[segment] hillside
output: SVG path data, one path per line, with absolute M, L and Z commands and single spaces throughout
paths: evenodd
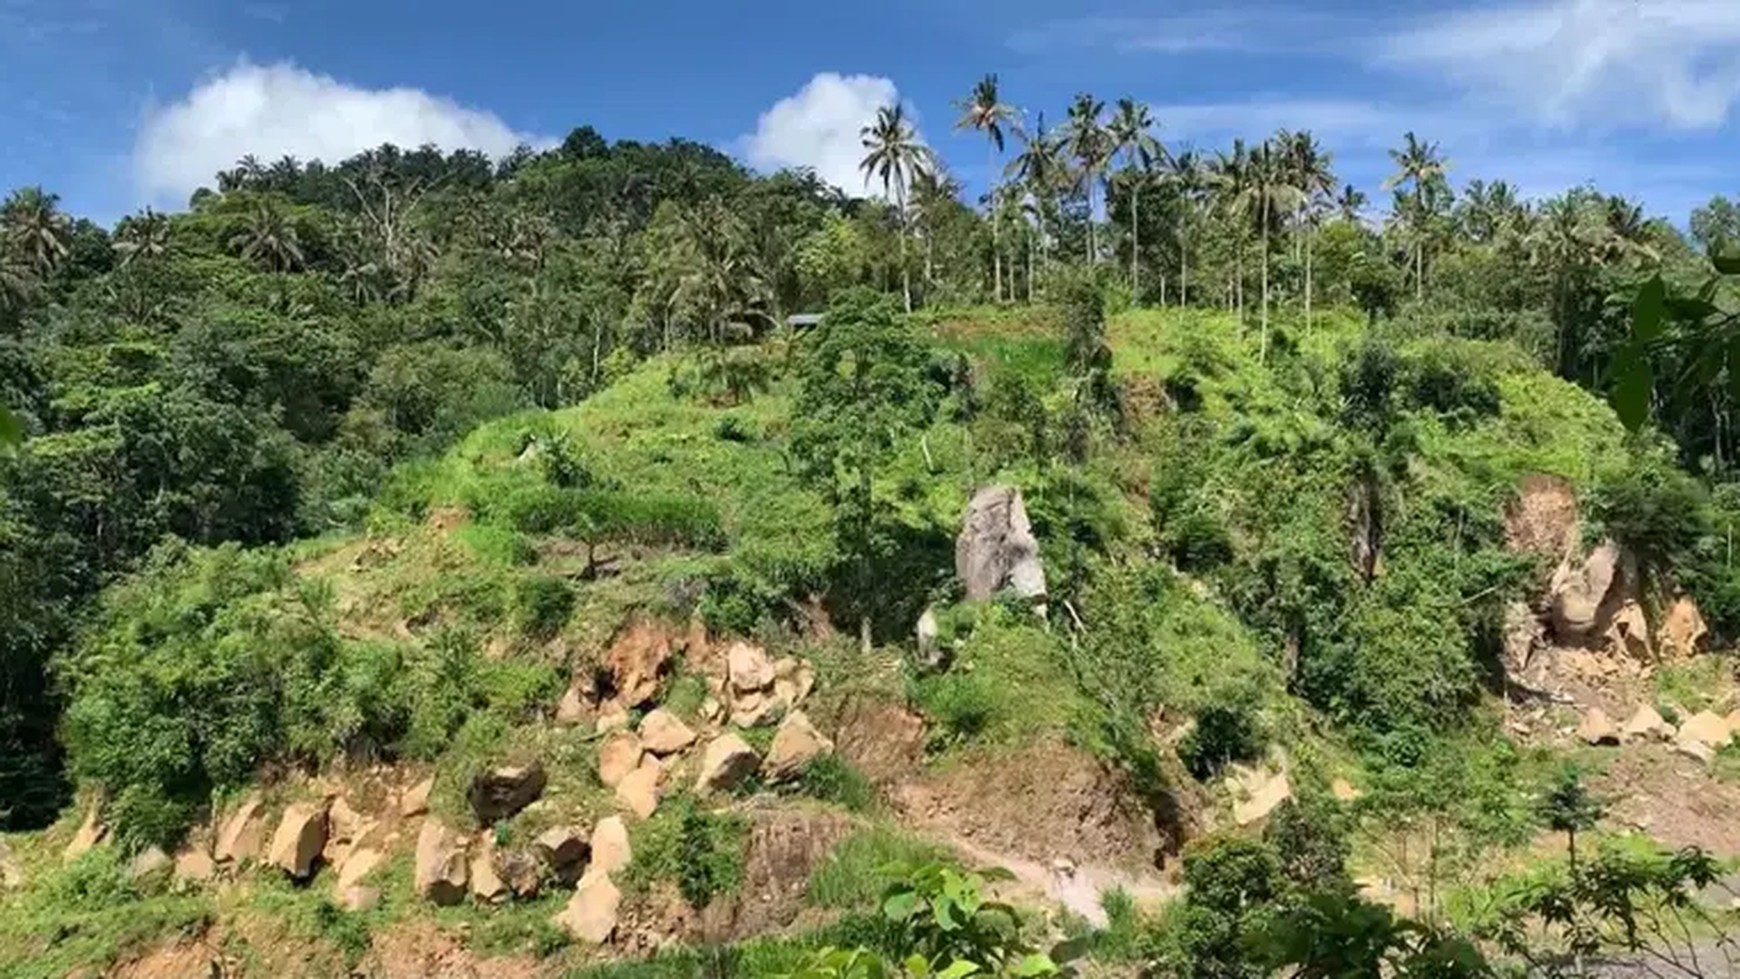
M 941 311 L 874 335 L 898 370 L 825 403 L 814 361 L 843 327 L 622 366 L 578 406 L 487 421 L 434 460 L 401 464 L 377 487 L 363 529 L 282 546 L 158 547 L 139 572 L 110 589 L 56 672 L 69 695 L 64 734 L 81 795 L 52 829 L 5 836 L 0 972 L 9 975 L 764 975 L 791 972 L 817 946 L 898 946 L 877 910 L 897 860 L 1013 870 L 995 889 L 1026 910 L 1031 941 L 1083 936 L 1088 974 L 1125 974 L 1188 948 L 1187 910 L 1207 892 L 1188 857 L 1239 840 L 1321 856 L 1374 901 L 1480 933 L 1480 894 L 1518 868 L 1549 863 L 1559 846 L 1535 814 L 1568 758 L 1617 803 L 1591 832 L 1739 855 L 1740 771 L 1731 658 L 1706 651 L 1732 636 L 1727 583 L 1707 544 L 1724 511 L 1672 467 L 1668 448 L 1629 438 L 1603 403 L 1502 342 L 1458 340 L 1319 311 L 1310 329 L 1289 312 L 1264 336 L 1215 311 L 1127 310 L 1099 323 L 1099 294 L 1052 309 Z M 1039 596 L 1016 575 L 1023 518 L 984 509 L 985 534 L 958 544 L 964 513 L 983 487 L 1017 489 L 1045 576 Z M 969 551 L 996 566 L 986 591 L 956 560 Z M 1656 728 L 1619 731 L 1641 706 L 1661 709 Z

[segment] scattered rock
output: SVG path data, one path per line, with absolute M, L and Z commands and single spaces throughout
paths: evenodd
M 532 852 L 540 863 L 551 871 L 552 875 L 565 883 L 571 883 L 577 880 L 590 852 L 590 846 L 584 830 L 576 826 L 560 826 L 546 829 L 532 843 Z
M 727 651 L 727 677 L 732 692 L 738 694 L 748 694 L 769 689 L 775 680 L 774 668 L 765 651 L 742 642 L 736 642 Z
M 986 600 L 1005 588 L 1010 588 L 1025 599 L 1043 599 L 1047 592 L 1044 570 L 1039 555 L 1039 544 L 1033 535 L 1020 490 L 1010 486 L 990 486 L 978 491 L 969 503 L 956 544 L 956 573 L 965 586 L 967 599 Z
M 576 939 L 596 945 L 602 945 L 608 941 L 616 929 L 621 893 L 606 874 L 592 873 L 583 878 L 564 910 L 553 918 L 553 922 L 564 929 Z
M 771 782 L 794 777 L 807 765 L 816 758 L 834 751 L 834 744 L 817 730 L 802 711 L 798 710 L 787 715 L 775 735 L 761 769 Z
M 1591 745 L 1617 745 L 1620 741 L 1620 731 L 1601 708 L 1593 707 L 1585 714 L 1577 730 L 1577 738 Z
M 1679 596 L 1669 608 L 1662 621 L 1657 634 L 1657 643 L 1665 659 L 1688 658 L 1701 652 L 1708 633 L 1707 625 L 1696 602 L 1689 596 Z
M 497 767 L 478 774 L 474 779 L 468 793 L 468 800 L 480 823 L 487 826 L 512 816 L 538 798 L 547 783 L 547 775 L 541 763 L 535 761 L 529 764 Z
M 928 672 L 942 672 L 948 668 L 951 652 L 940 644 L 940 625 L 932 609 L 927 607 L 919 618 L 915 629 L 917 645 L 916 661 L 921 670 Z
M 600 707 L 594 727 L 597 734 L 602 735 L 607 735 L 616 731 L 628 729 L 631 723 L 627 709 L 619 702 L 613 699 L 605 702 Z
M 1672 739 L 1675 733 L 1673 726 L 1667 723 L 1653 706 L 1647 703 L 1640 706 L 1622 728 L 1622 735 L 1626 741 L 1648 740 L 1655 741 L 1667 741 Z
M 136 879 L 167 870 L 173 866 L 173 861 L 165 851 L 157 846 L 151 846 L 138 853 L 129 864 L 129 877 Z
M 203 847 L 193 846 L 182 850 L 175 855 L 174 860 L 173 876 L 178 880 L 189 883 L 203 883 L 215 876 L 216 868 L 213 858 Z
M 85 818 L 64 851 L 64 859 L 68 861 L 74 860 L 98 846 L 108 837 L 108 827 L 100 819 L 100 807 L 93 805 L 87 812 Z
M 728 732 L 714 739 L 707 747 L 702 759 L 696 790 L 702 793 L 730 791 L 758 769 L 760 760 L 755 751 L 738 735 Z
M 632 859 L 632 850 L 626 826 L 620 816 L 610 816 L 602 819 L 596 824 L 590 838 L 591 862 L 588 872 L 592 874 L 604 875 L 612 873 L 629 865 Z
M 246 798 L 221 826 L 214 845 L 213 856 L 219 865 L 238 865 L 257 858 L 264 842 L 263 799 L 256 794 Z
M 338 890 L 337 895 L 338 903 L 348 911 L 359 912 L 371 910 L 379 904 L 381 893 L 378 888 L 364 885 L 358 885 Z
M 349 854 L 339 869 L 334 891 L 342 898 L 345 893 L 363 882 L 367 876 L 383 863 L 384 855 L 381 851 L 367 847 L 361 847 Z
M 776 692 L 772 693 L 751 692 L 734 698 L 731 723 L 737 727 L 750 728 L 772 726 L 782 720 L 790 706 L 790 700 Z
M 591 703 L 584 695 L 578 685 L 571 685 L 558 703 L 555 714 L 556 723 L 565 726 L 581 726 L 593 721 L 595 712 Z
M 658 786 L 662 773 L 662 767 L 656 758 L 649 756 L 644 758 L 638 768 L 620 781 L 616 788 L 617 801 L 641 819 L 649 818 L 657 809 L 659 798 Z
M 1610 591 L 1620 575 L 1620 555 L 1617 545 L 1607 540 L 1597 547 L 1580 568 L 1573 568 L 1568 561 L 1561 563 L 1554 575 L 1550 587 L 1550 611 L 1555 636 L 1562 645 L 1580 645 L 1602 632 L 1601 615 Z
M 624 708 L 631 709 L 645 705 L 656 696 L 662 677 L 666 671 L 672 654 L 671 641 L 664 627 L 650 619 L 638 619 L 615 639 L 606 657 L 606 667 L 611 675 L 616 698 Z
M 1707 710 L 1693 715 L 1681 724 L 1676 735 L 1677 743 L 1684 744 L 1690 742 L 1700 743 L 1713 749 L 1719 749 L 1729 743 L 1734 733 L 1730 728 L 1726 719 Z
M 469 884 L 472 895 L 480 902 L 490 904 L 499 903 L 505 900 L 508 894 L 508 886 L 496 872 L 494 839 L 491 834 L 485 833 L 481 844 L 471 858 L 469 864 Z
M 701 717 L 706 721 L 712 723 L 718 722 L 723 715 L 723 705 L 713 696 L 709 695 L 702 703 L 699 708 Z
M 544 865 L 537 855 L 521 850 L 504 853 L 498 858 L 496 866 L 501 878 L 515 897 L 521 899 L 535 898 L 542 889 Z M 562 883 L 572 883 L 574 878 L 567 878 Z
M 1681 741 L 1674 744 L 1673 751 L 1678 754 L 1691 758 L 1706 764 L 1712 762 L 1715 756 L 1715 750 L 1707 744 L 1697 741 Z
M 400 798 L 399 809 L 401 816 L 408 818 L 427 814 L 429 806 L 429 800 L 433 790 L 435 780 L 433 774 L 403 792 Z
M 647 714 L 640 724 L 640 740 L 645 750 L 661 756 L 683 751 L 695 742 L 696 734 L 673 713 L 663 708 L 658 708 Z
M 1356 801 L 1362 797 L 1362 792 L 1345 779 L 1336 777 L 1331 784 L 1331 795 L 1340 802 L 1348 803 Z
M 437 820 L 430 818 L 425 820 L 419 833 L 415 855 L 414 884 L 419 896 L 436 904 L 447 906 L 458 904 L 464 899 L 468 880 L 468 870 L 465 851 L 453 834 Z
M 1235 822 L 1241 826 L 1247 826 L 1267 817 L 1278 806 L 1292 797 L 1290 782 L 1285 772 L 1268 773 L 1234 767 L 1234 782 L 1237 792 L 1243 797 L 1235 800 L 1233 813 Z
M 1627 600 L 1613 614 L 1606 636 L 1608 648 L 1641 662 L 1649 662 L 1654 660 L 1654 652 L 1651 645 L 1647 618 L 1641 604 L 1634 600 Z
M 800 660 L 797 671 L 793 679 L 796 689 L 796 696 L 789 701 L 794 706 L 803 702 L 813 690 L 815 685 L 815 673 L 813 665 L 808 660 Z
M 640 767 L 644 747 L 639 737 L 631 732 L 624 730 L 612 733 L 600 745 L 598 763 L 599 780 L 606 788 L 614 788 L 631 773 Z
M 298 880 L 305 879 L 312 873 L 314 863 L 323 851 L 328 833 L 327 808 L 325 804 L 297 803 L 287 807 L 273 836 L 268 856 L 268 861 Z

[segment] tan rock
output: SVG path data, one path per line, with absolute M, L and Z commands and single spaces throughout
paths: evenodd
M 137 853 L 129 864 L 129 877 L 137 879 L 168 870 L 174 865 L 171 858 L 161 847 L 151 846 Z
M 556 879 L 569 883 L 577 880 L 590 852 L 590 846 L 585 831 L 577 826 L 557 826 L 545 830 L 532 843 L 532 852 L 540 864 L 549 870 Z
M 1708 627 L 1696 602 L 1688 596 L 1679 596 L 1668 609 L 1658 630 L 1657 643 L 1664 657 L 1671 659 L 1689 658 L 1701 652 L 1708 634 Z
M 424 822 L 418 837 L 415 854 L 414 883 L 419 896 L 439 905 L 456 905 L 464 899 L 468 882 L 468 867 L 464 848 L 447 828 L 434 818 L 427 818 Z
M 1281 804 L 1292 797 L 1290 782 L 1285 772 L 1269 773 L 1235 767 L 1234 781 L 1236 786 L 1233 813 L 1235 822 L 1241 826 L 1247 826 L 1265 818 Z
M 480 824 L 486 826 L 511 817 L 538 798 L 547 783 L 547 774 L 541 763 L 534 761 L 527 764 L 501 766 L 482 772 L 475 776 L 468 792 L 468 801 Z
M 590 839 L 591 861 L 588 874 L 610 874 L 628 866 L 632 860 L 632 850 L 629 834 L 621 817 L 610 816 L 600 820 L 595 826 Z
M 814 667 L 808 660 L 802 660 L 794 679 L 796 687 L 796 696 L 790 701 L 794 706 L 803 702 L 813 690 L 816 682 Z
M 108 827 L 102 821 L 100 815 L 100 807 L 93 805 L 87 812 L 83 822 L 65 849 L 63 856 L 66 861 L 74 860 L 98 846 L 108 837 Z
M 1654 656 L 1647 618 L 1641 604 L 1634 600 L 1628 600 L 1614 612 L 1607 634 L 1609 648 L 1615 652 L 1641 662 L 1653 662 Z
M 647 756 L 635 771 L 622 779 L 616 787 L 616 798 L 619 803 L 642 819 L 648 818 L 656 811 L 659 800 L 659 783 L 663 768 L 655 758 Z
M 313 871 L 315 862 L 322 852 L 328 835 L 327 807 L 324 803 L 295 803 L 286 809 L 273 836 L 268 855 L 269 862 L 297 879 L 306 879 Z
M 629 729 L 630 719 L 627 709 L 619 702 L 613 699 L 601 704 L 595 723 L 595 731 L 600 735 L 607 735 L 616 731 Z
M 600 946 L 609 941 L 616 928 L 621 897 L 620 892 L 607 875 L 592 873 L 584 877 L 563 911 L 553 917 L 553 922 L 578 940 Z
M 434 786 L 435 776 L 431 775 L 403 792 L 400 799 L 399 808 L 401 816 L 408 818 L 427 814 L 429 807 L 429 802 Z
M 1673 726 L 1667 723 L 1652 705 L 1646 703 L 1639 706 L 1632 716 L 1624 725 L 1621 733 L 1626 742 L 1642 740 L 1653 741 L 1670 741 L 1676 732 Z
M 727 651 L 727 670 L 728 684 L 733 693 L 744 694 L 765 690 L 771 686 L 775 678 L 774 667 L 764 650 L 742 642 L 736 642 Z
M 762 771 L 770 781 L 778 781 L 795 777 L 813 760 L 834 750 L 833 743 L 819 732 L 800 709 L 786 715 L 775 735 L 762 765 Z
M 470 887 L 472 895 L 479 901 L 485 903 L 499 903 L 506 900 L 509 892 L 507 885 L 496 871 L 496 856 L 493 836 L 486 832 L 483 836 L 483 841 L 471 858 L 469 865 Z
M 662 678 L 667 669 L 672 653 L 670 640 L 663 626 L 650 620 L 640 619 L 633 623 L 615 639 L 606 658 L 606 668 L 610 671 L 617 697 L 625 708 L 634 708 L 646 704 L 656 696 Z
M 724 714 L 724 707 L 716 697 L 710 695 L 703 700 L 699 709 L 701 717 L 709 723 L 717 723 Z
M 1620 731 L 1601 708 L 1593 707 L 1585 714 L 1577 730 L 1577 738 L 1591 745 L 1617 745 L 1620 741 Z
M 1363 794 L 1359 789 L 1343 778 L 1335 778 L 1331 785 L 1331 792 L 1334 798 L 1341 802 L 1347 803 L 1357 801 Z
M 334 799 L 328 810 L 329 835 L 333 841 L 344 843 L 355 841 L 372 826 L 372 822 L 368 817 L 354 809 L 342 795 Z
M 697 791 L 702 793 L 730 791 L 758 769 L 760 760 L 753 748 L 735 733 L 725 733 L 711 741 L 704 752 L 696 785 Z
M 1713 749 L 1719 749 L 1730 742 L 1734 734 L 1725 718 L 1707 710 L 1693 715 L 1681 724 L 1676 734 L 1676 741 L 1681 744 L 1693 742 L 1705 745 Z
M 353 912 L 365 912 L 379 905 L 381 893 L 377 887 L 364 885 L 357 885 L 337 891 L 338 904 L 347 910 Z
M 256 794 L 248 796 L 225 820 L 219 830 L 213 850 L 214 860 L 221 865 L 238 865 L 258 858 L 265 840 L 264 805 L 261 797 Z
M 566 727 L 583 726 L 593 722 L 595 717 L 595 709 L 577 685 L 571 685 L 558 704 L 555 715 L 555 722 Z
M 772 693 L 753 692 L 739 695 L 733 700 L 731 722 L 735 726 L 749 728 L 773 726 L 782 720 L 790 708 L 790 702 L 776 691 Z
M 1680 741 L 1675 743 L 1672 750 L 1676 753 L 1693 759 L 1706 764 L 1711 763 L 1715 756 L 1715 750 L 1707 744 L 1697 741 Z
M 216 866 L 212 856 L 203 847 L 194 846 L 183 849 L 174 856 L 173 876 L 178 880 L 189 883 L 202 883 L 210 880 L 215 876 Z
M 599 780 L 605 787 L 613 788 L 640 766 L 644 748 L 638 735 L 628 731 L 617 731 L 608 736 L 599 746 L 598 771 Z
M 360 884 L 385 861 L 385 855 L 380 851 L 366 846 L 352 851 L 339 867 L 334 893 L 341 895 Z
M 640 740 L 644 749 L 658 755 L 668 755 L 685 750 L 696 741 L 696 734 L 673 713 L 661 707 L 650 712 L 643 719 L 640 726 Z
M 522 899 L 535 898 L 540 892 L 543 884 L 545 867 L 537 856 L 524 850 L 516 850 L 499 855 L 496 862 L 496 870 L 514 897 Z M 572 883 L 574 878 L 570 878 L 563 883 Z

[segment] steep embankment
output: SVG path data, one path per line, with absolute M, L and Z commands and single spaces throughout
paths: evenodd
M 1360 802 L 1355 867 L 1379 894 L 1412 899 L 1428 871 L 1399 839 L 1427 831 L 1421 807 L 1525 810 L 1532 777 L 1577 743 L 1578 709 L 1676 697 L 1675 723 L 1732 706 L 1723 666 L 1707 658 L 1671 576 L 1603 573 L 1604 493 L 1658 463 L 1630 446 L 1604 406 L 1498 344 L 1369 335 L 1342 315 L 1282 325 L 1266 347 L 1220 314 L 1132 312 L 1111 321 L 1107 380 L 1069 376 L 1060 323 L 993 313 L 936 320 L 930 370 L 941 404 L 928 428 L 894 446 L 878 472 L 874 595 L 857 595 L 826 485 L 805 477 L 791 450 L 793 365 L 802 343 L 645 363 L 581 406 L 491 422 L 436 461 L 404 468 L 381 490 L 365 531 L 272 552 L 166 550 L 111 594 L 62 674 L 72 696 L 66 736 L 87 793 L 55 830 L 11 839 L 0 965 L 23 976 L 118 966 L 120 973 L 547 975 L 669 946 L 746 941 L 736 968 L 750 976 L 789 963 L 800 940 L 869 941 L 887 863 L 946 855 L 1016 868 L 1013 896 L 1096 920 L 1103 887 L 1156 901 L 1171 891 L 1180 846 L 1219 828 L 1254 832 L 1289 797 Z M 1624 746 L 1605 774 L 1616 787 L 1652 778 L 1641 823 L 1675 841 L 1735 842 L 1682 814 L 1728 792 L 1729 748 L 1664 775 L 1649 746 Z M 1502 865 L 1532 834 L 1521 815 L 1502 825 L 1429 826 L 1482 844 L 1468 871 Z M 1424 770 L 1449 757 L 1460 763 L 1457 799 L 1396 791 L 1398 769 Z M 1024 541 L 1037 544 L 1051 601 L 1043 619 L 1027 599 Z M 957 555 L 963 513 L 980 486 L 1018 488 L 983 505 Z M 857 615 L 872 616 L 876 650 L 858 651 Z

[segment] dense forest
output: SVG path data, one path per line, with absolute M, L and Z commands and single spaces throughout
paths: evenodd
M 613 142 L 583 126 L 553 149 L 494 160 L 473 151 L 385 146 L 343 161 L 241 159 L 175 213 L 138 212 L 110 228 L 64 213 L 48 188 L 16 189 L 0 208 L 0 735 L 0 829 L 34 830 L 61 818 L 80 783 L 102 787 L 124 840 L 171 846 L 206 798 L 269 765 L 320 764 L 322 731 L 340 729 L 379 756 L 437 754 L 462 717 L 429 728 L 359 694 L 340 711 L 321 671 L 362 670 L 335 631 L 280 637 L 296 655 L 273 668 L 193 658 L 142 677 L 118 673 L 125 649 L 242 635 L 281 576 L 272 547 L 370 530 L 433 482 L 480 424 L 593 404 L 613 390 L 734 407 L 790 397 L 790 414 L 718 422 L 723 442 L 790 439 L 773 462 L 765 528 L 659 495 L 534 427 L 486 437 L 538 446 L 549 484 L 528 497 L 504 483 L 465 501 L 483 522 L 586 540 L 585 581 L 600 573 L 591 545 L 627 540 L 749 555 L 747 569 L 700 575 L 709 626 L 749 633 L 819 597 L 840 629 L 869 646 L 903 642 L 918 615 L 953 586 L 915 569 L 949 543 L 928 524 L 925 483 L 1022 472 L 1060 607 L 1087 652 L 1071 663 L 1100 747 L 1139 777 L 1159 777 L 1136 720 L 1191 685 L 1140 660 L 1141 650 L 1173 641 L 1179 615 L 1255 636 L 1251 654 L 1191 696 L 1201 735 L 1182 755 L 1205 772 L 1252 753 L 1249 718 L 1236 708 L 1273 684 L 1333 725 L 1352 750 L 1395 761 L 1472 730 L 1497 657 L 1502 601 L 1533 574 L 1503 551 L 1498 502 L 1477 479 L 1536 463 L 1481 426 L 1537 415 L 1590 481 L 1591 519 L 1657 577 L 1696 597 L 1718 646 L 1740 636 L 1740 578 L 1731 567 L 1731 525 L 1740 503 L 1724 248 L 1740 239 L 1740 205 L 1717 196 L 1680 227 L 1591 186 L 1529 201 L 1499 175 L 1461 174 L 1437 143 L 1405 133 L 1382 189 L 1347 186 L 1312 133 L 1291 131 L 1215 149 L 1163 145 L 1148 107 L 1081 94 L 1053 120 L 1015 112 L 989 76 L 960 101 L 959 127 L 981 133 L 1001 180 L 973 201 L 895 104 L 864 128 L 864 187 L 831 188 L 806 171 L 759 174 L 698 142 Z M 1053 366 L 981 369 L 982 349 L 926 339 L 965 310 L 1018 334 L 1042 323 Z M 1159 390 L 1114 367 L 1107 317 L 1152 315 L 1201 333 L 1154 348 Z M 1214 873 L 1288 875 L 1255 850 L 1199 863 L 1200 914 L 1218 920 L 1250 910 Z M 995 712 L 949 685 L 920 687 L 919 702 L 967 738 Z M 1220 602 L 1211 613 L 1155 584 L 1160 565 L 1209 583 Z M 1339 525 L 1350 508 L 1383 548 L 1348 561 Z M 545 584 L 515 592 L 514 614 L 538 619 L 567 592 Z M 1224 949 L 1200 952 L 1193 975 L 1259 975 Z M 1141 467 L 1144 533 L 1124 530 L 1128 470 Z M 1154 404 L 1181 421 L 1158 443 L 1134 435 Z M 1582 796 L 1574 785 L 1560 797 L 1574 846 Z M 648 408 L 605 402 L 594 410 L 624 426 Z M 787 318 L 826 310 L 826 326 L 800 338 Z M 1421 934 L 1407 974 L 1447 949 Z M 1610 399 L 1631 432 L 1590 419 Z M 843 961 L 808 974 L 869 976 Z M 222 630 L 187 632 L 225 608 Z

